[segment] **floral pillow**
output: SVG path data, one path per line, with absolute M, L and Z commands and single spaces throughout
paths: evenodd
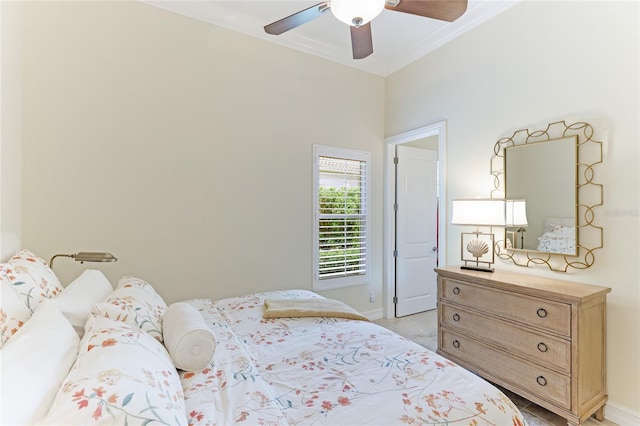
M 575 227 L 571 226 L 568 226 L 552 224 L 551 227 L 551 232 L 558 235 L 570 237 L 574 237 L 575 235 Z
M 125 276 L 120 280 L 117 289 L 103 302 L 94 304 L 92 311 L 94 314 L 136 325 L 142 330 L 148 333 L 159 341 L 163 342 L 162 327 L 162 318 L 168 306 L 149 283 L 135 277 Z
M 25 306 L 11 284 L 0 276 L 0 348 L 6 343 L 31 316 L 31 312 Z
M 135 425 L 158 424 L 187 425 L 183 391 L 179 377 L 164 346 L 134 325 L 103 317 L 91 316 L 88 321 L 85 336 L 81 342 L 77 360 L 59 391 L 47 416 L 38 423 L 52 425 L 104 425 L 123 424 Z
M 57 296 L 62 292 L 63 288 L 55 274 L 43 259 L 33 254 L 31 251 L 24 249 L 11 258 L 8 263 L 0 264 L 0 275 L 12 284 L 24 303 L 32 314 L 43 300 Z

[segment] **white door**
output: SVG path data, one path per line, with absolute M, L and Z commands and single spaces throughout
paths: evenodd
M 437 287 L 435 269 L 437 262 L 437 167 L 438 153 L 434 151 L 397 145 L 396 188 L 396 301 L 395 310 L 398 317 L 436 308 Z

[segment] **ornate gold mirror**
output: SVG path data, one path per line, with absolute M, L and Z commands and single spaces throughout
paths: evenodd
M 500 139 L 495 144 L 491 167 L 495 188 L 491 197 L 517 201 L 511 204 L 520 206 L 522 215 L 514 210 L 512 216 L 513 222 L 505 228 L 504 239 L 496 244 L 497 255 L 503 259 L 509 259 L 519 266 L 545 265 L 554 270 L 566 272 L 569 267 L 581 269 L 590 267 L 594 261 L 594 250 L 602 247 L 602 227 L 595 225 L 595 208 L 603 204 L 603 186 L 594 182 L 594 166 L 602 162 L 602 143 L 593 139 L 593 129 L 590 124 L 582 122 L 567 125 L 562 121 L 549 124 L 546 129 L 533 131 L 526 129 L 516 131 L 511 136 Z

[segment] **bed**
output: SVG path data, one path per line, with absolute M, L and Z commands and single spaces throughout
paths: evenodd
M 574 218 L 569 218 L 547 217 L 544 222 L 544 232 L 538 239 L 537 251 L 575 255 L 576 253 L 576 230 Z
M 120 424 L 223 425 L 229 424 L 266 425 L 322 424 L 337 425 L 449 424 L 454 425 L 525 425 L 525 420 L 511 401 L 496 387 L 431 351 L 367 320 L 344 304 L 344 310 L 333 309 L 322 316 L 291 316 L 276 310 L 275 318 L 264 318 L 271 303 L 289 303 L 293 306 L 304 301 L 322 305 L 331 301 L 307 290 L 276 291 L 216 300 L 194 299 L 167 305 L 151 284 L 137 277 L 123 277 L 114 288 L 99 271 L 87 270 L 67 286 L 57 286 L 29 308 L 31 314 L 3 340 L 0 356 L 2 367 L 1 424 L 32 424 L 69 425 Z M 37 265 L 40 274 L 51 271 L 44 261 L 31 252 L 20 251 L 16 261 Z M 0 264 L 3 293 L 14 285 L 16 264 Z M 3 296 L 4 326 L 9 322 L 5 301 Z

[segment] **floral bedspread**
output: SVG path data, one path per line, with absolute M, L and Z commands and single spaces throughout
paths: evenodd
M 215 301 L 200 299 L 190 301 L 205 317 L 216 337 L 215 358 L 209 367 L 199 372 L 181 372 L 189 423 L 195 425 L 220 425 L 236 423 L 251 425 L 308 424 L 347 425 L 524 425 L 525 421 L 516 407 L 503 393 L 482 379 L 431 351 L 386 329 L 369 322 L 334 318 L 297 318 L 263 319 L 264 298 L 287 297 L 315 297 L 314 293 L 296 290 L 264 293 Z

